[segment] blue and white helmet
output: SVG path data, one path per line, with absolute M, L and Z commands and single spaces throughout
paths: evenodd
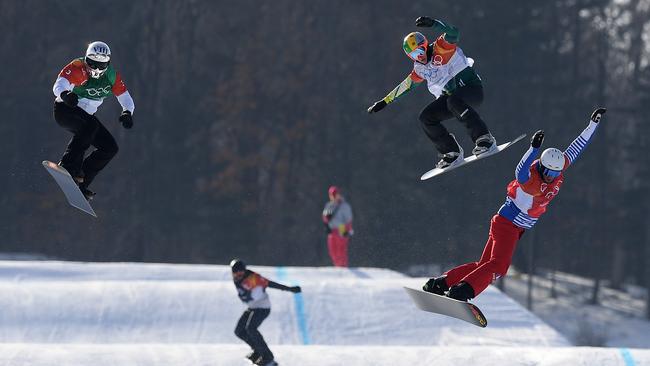
M 111 52 L 109 46 L 105 43 L 101 41 L 94 41 L 88 45 L 85 56 L 84 60 L 87 66 L 90 73 L 91 77 L 95 78 L 99 78 L 104 74 L 108 67 L 110 60 Z

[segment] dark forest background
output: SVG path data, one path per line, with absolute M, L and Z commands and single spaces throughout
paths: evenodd
M 432 98 L 424 85 L 374 116 L 365 109 L 401 82 L 413 65 L 400 48 L 404 35 L 415 30 L 414 19 L 424 14 L 452 23 L 461 29 L 460 44 L 485 82 L 486 99 L 480 112 L 500 142 L 542 128 L 548 133 L 544 146 L 564 149 L 583 129 L 593 108 L 607 105 L 608 112 L 590 146 L 567 173 L 562 192 L 530 235 L 521 240 L 519 252 L 535 247 L 540 265 L 599 278 L 650 285 L 648 138 L 648 113 L 650 109 L 650 2 L 646 0 L 464 1 L 431 1 L 412 3 L 383 0 L 363 1 L 0 1 L 0 40 L 2 76 L 0 137 L 1 141 L 0 251 L 38 253 L 69 260 L 225 263 L 235 255 L 255 264 L 329 265 L 320 215 L 329 185 L 338 184 L 354 209 L 356 234 L 351 243 L 352 265 L 400 268 L 413 264 L 476 260 L 485 242 L 490 218 L 504 201 L 505 188 L 527 143 L 521 143 L 498 156 L 422 183 L 418 177 L 437 160 L 432 146 L 420 128 L 417 114 Z M 97 220 L 67 206 L 60 191 L 40 165 L 43 159 L 58 161 L 70 136 L 52 118 L 52 85 L 61 67 L 83 54 L 88 41 L 105 40 L 113 51 L 112 63 L 122 74 L 136 103 L 135 128 L 126 131 L 116 122 L 121 108 L 112 96 L 97 114 L 120 144 L 120 152 L 95 181 Z M 456 120 L 446 122 L 468 151 L 472 144 Z M 423 29 L 430 39 L 438 35 Z

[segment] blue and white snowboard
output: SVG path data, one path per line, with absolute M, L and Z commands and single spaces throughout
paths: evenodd
M 64 193 L 69 204 L 90 215 L 97 217 L 97 216 L 93 209 L 90 205 L 88 201 L 80 190 L 77 184 L 68 172 L 62 167 L 55 163 L 45 160 L 42 163 L 44 167 L 54 179 Z
M 487 327 L 487 320 L 479 308 L 475 305 L 470 303 L 457 300 L 444 296 L 438 295 L 420 290 L 404 287 L 404 288 L 415 304 L 420 310 L 426 311 L 460 319 L 480 327 Z
M 491 152 L 487 152 L 478 156 L 472 155 L 468 157 L 464 158 L 464 160 L 455 165 L 445 168 L 435 168 L 426 172 L 426 173 L 422 175 L 421 180 L 426 180 L 450 171 L 455 169 L 461 166 L 483 159 L 496 154 L 506 149 L 517 142 L 524 138 L 527 134 L 522 134 L 515 139 L 511 141 L 497 146 L 497 148 Z

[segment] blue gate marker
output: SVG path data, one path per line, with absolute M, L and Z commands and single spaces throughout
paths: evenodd
M 635 366 L 636 364 L 628 348 L 621 348 L 620 351 L 623 358 L 626 366 Z
M 297 321 L 301 337 L 303 344 L 308 345 L 311 343 L 307 327 L 306 315 L 305 311 L 303 298 L 301 293 L 294 293 L 294 305 L 295 305 Z M 287 273 L 285 267 L 277 267 L 277 276 L 279 281 L 288 281 L 292 285 L 298 285 L 295 281 L 288 279 Z

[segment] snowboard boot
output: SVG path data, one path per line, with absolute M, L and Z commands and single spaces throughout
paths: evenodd
M 248 359 L 252 364 L 256 364 L 256 362 L 260 359 L 260 355 L 257 352 L 253 351 L 246 355 L 246 359 Z
M 475 297 L 474 289 L 466 282 L 460 282 L 450 288 L 447 296 L 454 299 L 465 302 L 470 299 Z
M 84 196 L 88 201 L 92 200 L 96 194 L 96 193 L 88 189 L 85 185 L 81 184 L 80 183 L 79 188 L 80 190 Z
M 438 277 L 432 278 L 427 281 L 423 287 L 423 291 L 443 296 L 445 296 L 445 292 L 449 290 L 449 288 L 446 282 L 446 276 L 442 276 Z
M 475 146 L 471 152 L 476 156 L 478 156 L 485 153 L 494 151 L 497 147 L 496 141 L 494 137 L 489 133 L 478 137 L 475 142 Z
M 263 355 L 259 358 L 255 364 L 261 366 L 273 366 L 278 364 L 274 361 L 274 357 L 270 352 L 267 354 Z
M 67 167 L 62 164 L 62 161 L 57 164 L 62 168 L 68 172 L 73 179 L 78 185 L 84 182 L 84 172 L 79 169 L 72 169 L 71 167 Z
M 436 168 L 442 169 L 450 167 L 458 164 L 463 161 L 464 157 L 464 152 L 462 148 L 458 143 L 454 135 L 450 133 L 449 135 L 452 137 L 456 145 L 457 149 L 456 151 L 452 151 L 442 154 L 438 154 L 441 158 L 439 162 L 436 164 Z
M 264 366 L 278 366 L 278 363 L 273 360 L 270 361 L 266 363 L 260 363 L 257 365 Z

